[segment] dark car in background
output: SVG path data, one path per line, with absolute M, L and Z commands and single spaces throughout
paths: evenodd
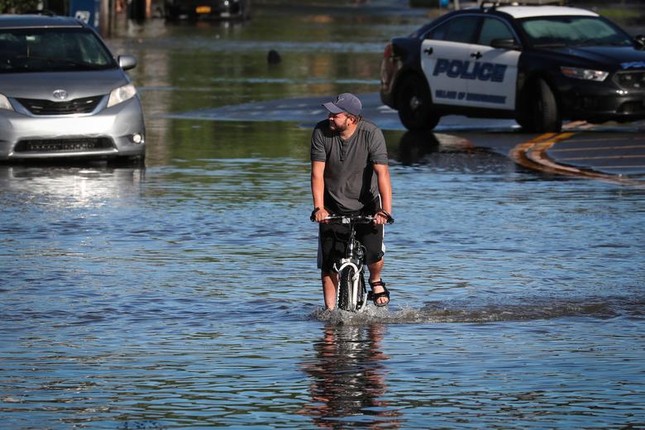
M 172 20 L 189 19 L 187 20 L 204 19 L 239 20 L 247 20 L 250 16 L 250 0 L 166 0 L 164 4 L 164 12 L 166 19 Z
M 549 132 L 560 131 L 563 119 L 602 122 L 613 120 L 626 122 L 645 118 L 645 53 L 643 36 L 634 38 L 615 24 L 591 11 L 578 8 L 554 6 L 497 6 L 496 2 L 483 2 L 480 7 L 450 12 L 423 26 L 408 36 L 393 38 L 386 46 L 381 64 L 381 100 L 397 111 L 404 126 L 409 129 L 433 129 L 442 116 L 452 114 L 489 118 L 514 118 L 526 131 Z
M 142 160 L 145 156 L 145 136 L 143 112 L 137 91 L 125 71 L 136 67 L 136 58 L 129 56 L 114 57 L 95 30 L 82 22 L 70 17 L 57 17 L 38 15 L 0 15 L 0 159 L 17 161 L 80 158 L 119 160 Z

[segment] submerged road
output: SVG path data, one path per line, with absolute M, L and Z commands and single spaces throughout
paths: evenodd
M 524 167 L 550 174 L 575 176 L 608 181 L 637 186 L 645 186 L 645 121 L 623 124 L 612 123 L 597 125 L 580 122 L 565 123 L 561 133 L 534 134 L 522 133 L 515 121 L 465 118 L 461 116 L 448 116 L 443 118 L 434 131 L 438 134 L 448 134 L 466 139 L 475 147 L 487 148 L 509 156 L 516 162 Z M 223 121 L 287 121 L 300 122 L 303 127 L 309 128 L 325 116 L 326 112 L 320 104 L 329 100 L 318 97 L 299 98 L 265 101 L 165 115 L 172 118 L 184 118 Z M 395 111 L 381 103 L 377 93 L 360 94 L 364 107 L 363 112 L 365 117 L 371 120 L 384 130 L 404 130 Z
M 570 175 L 621 183 L 628 185 L 645 186 L 645 135 L 638 125 L 615 127 L 604 125 L 593 125 L 577 123 L 565 124 L 566 131 L 559 133 L 549 133 L 541 135 L 515 146 L 509 154 L 517 163 L 529 168 L 555 174 Z

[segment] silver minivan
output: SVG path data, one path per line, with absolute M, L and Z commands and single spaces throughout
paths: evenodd
M 80 159 L 143 160 L 145 156 L 145 130 L 143 113 L 138 93 L 125 71 L 136 67 L 136 58 L 126 55 L 115 58 L 95 30 L 75 18 L 38 15 L 0 15 L 0 161 L 11 161 Z

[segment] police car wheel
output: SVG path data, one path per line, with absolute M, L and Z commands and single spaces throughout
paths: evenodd
M 416 75 L 410 75 L 405 77 L 398 90 L 396 103 L 400 120 L 405 127 L 410 130 L 431 130 L 437 125 L 440 119 L 440 115 L 433 111 L 432 101 L 429 88 L 425 80 Z
M 517 122 L 522 126 L 525 131 L 542 133 L 547 132 L 560 132 L 562 124 L 559 112 L 558 104 L 555 95 L 549 86 L 542 78 L 529 85 L 531 89 L 523 99 L 523 111 L 518 115 Z

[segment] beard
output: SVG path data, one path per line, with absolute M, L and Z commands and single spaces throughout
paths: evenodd
M 347 119 L 346 119 L 340 124 L 339 124 L 333 120 L 329 120 L 329 127 L 332 131 L 341 133 L 348 129 Z

